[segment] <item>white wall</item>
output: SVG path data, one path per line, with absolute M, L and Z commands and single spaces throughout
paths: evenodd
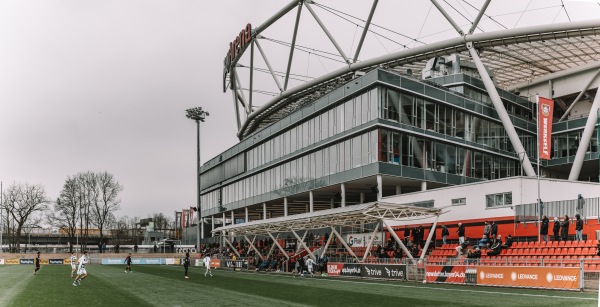
M 512 205 L 535 203 L 538 197 L 537 190 L 538 184 L 536 178 L 522 177 L 507 178 L 424 191 L 387 197 L 382 198 L 383 202 L 402 204 L 433 200 L 435 208 L 445 208 L 446 213 L 440 216 L 439 222 L 504 217 L 514 216 L 514 210 L 510 206 L 486 209 L 486 195 L 499 193 L 512 192 Z M 540 183 L 540 198 L 545 202 L 576 199 L 579 193 L 585 198 L 600 197 L 600 183 L 576 182 L 564 180 L 549 179 L 541 178 Z M 451 206 L 451 199 L 466 198 L 466 205 L 458 206 Z M 389 221 L 388 224 L 395 226 L 415 223 L 415 221 Z M 434 218 L 421 220 L 417 223 L 433 223 Z

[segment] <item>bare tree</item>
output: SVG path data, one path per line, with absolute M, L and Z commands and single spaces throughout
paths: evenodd
M 56 201 L 53 212 L 50 212 L 48 216 L 48 222 L 52 225 L 58 227 L 63 230 L 66 231 L 69 238 L 69 244 L 70 252 L 72 252 L 77 229 L 79 209 L 81 208 L 78 184 L 76 177 L 68 177 L 64 184 L 59 196 Z
M 24 228 L 39 224 L 41 217 L 35 215 L 36 212 L 40 212 L 46 210 L 48 201 L 44 188 L 40 185 L 34 185 L 17 183 L 13 183 L 4 193 L 5 197 L 3 205 L 13 223 L 14 236 L 12 238 L 13 251 L 19 247 L 21 234 Z
M 94 174 L 96 186 L 94 190 L 98 192 L 93 200 L 91 207 L 94 219 L 94 223 L 98 226 L 100 233 L 100 240 L 102 241 L 104 237 L 103 230 L 108 219 L 113 212 L 120 209 L 120 204 L 119 193 L 124 189 L 116 180 L 113 175 L 107 172 L 103 172 L 101 173 Z

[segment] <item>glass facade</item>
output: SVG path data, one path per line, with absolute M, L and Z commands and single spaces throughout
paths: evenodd
M 378 136 L 377 131 L 370 131 L 339 142 L 315 151 L 295 158 L 287 162 L 257 173 L 244 179 L 234 182 L 223 187 L 222 198 L 223 205 L 225 205 L 248 198 L 275 191 L 288 189 L 292 186 L 300 184 L 316 179 L 366 165 L 377 161 L 377 144 Z M 214 205 L 207 204 L 205 208 L 214 208 Z M 210 201 L 207 197 L 206 202 Z
M 552 145 L 553 153 L 552 158 L 562 158 L 571 156 L 575 156 L 577 151 L 583 130 L 578 130 L 565 133 L 557 134 L 553 134 L 552 139 Z M 589 145 L 588 152 L 598 152 L 598 143 L 597 130 L 595 129 Z
M 247 151 L 246 159 L 248 170 L 251 170 L 278 159 L 314 144 L 377 118 L 378 111 L 377 98 L 377 89 L 372 89 L 332 108 L 290 129 Z

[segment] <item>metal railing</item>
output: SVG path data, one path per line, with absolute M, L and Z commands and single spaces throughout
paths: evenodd
M 600 216 L 600 198 L 584 198 L 582 203 L 578 209 L 579 199 L 566 200 L 560 201 L 544 202 L 543 205 L 542 215 L 545 215 L 549 217 L 563 217 L 565 214 L 571 217 L 576 214 L 580 214 L 585 219 L 589 217 L 596 217 Z M 531 203 L 529 204 L 520 204 L 515 206 L 515 220 L 523 222 L 537 220 L 539 215 L 537 203 Z

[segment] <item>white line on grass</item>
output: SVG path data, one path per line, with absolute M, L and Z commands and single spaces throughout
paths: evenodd
M 556 298 L 563 299 L 587 300 L 592 301 L 597 301 L 599 298 L 590 298 L 571 296 L 546 295 L 542 294 L 513 293 L 509 292 L 490 291 L 452 288 L 453 289 L 443 288 L 438 288 L 419 286 L 403 285 L 388 283 L 367 282 L 350 280 L 342 280 L 330 278 L 317 278 L 310 280 L 315 280 L 333 282 L 349 283 L 353 283 L 371 285 L 380 285 L 385 286 L 407 288 L 426 289 L 448 291 L 454 291 L 476 293 L 492 294 L 507 295 L 516 295 L 534 297 Z M 268 274 L 269 276 L 273 276 L 289 278 L 289 276 L 277 275 L 272 274 Z M 236 274 L 242 273 L 251 274 L 257 274 L 252 272 L 245 272 L 237 271 Z M 225 272 L 233 274 L 235 272 L 223 271 L 218 272 Z

